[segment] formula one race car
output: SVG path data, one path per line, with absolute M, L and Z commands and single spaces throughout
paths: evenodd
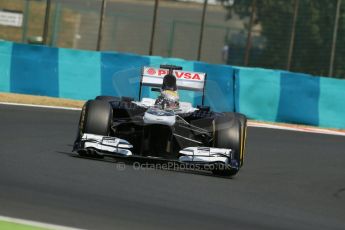
M 139 102 L 127 97 L 120 97 L 100 96 L 86 102 L 81 113 L 78 134 L 74 144 L 74 149 L 80 156 L 97 157 L 111 156 L 116 157 L 123 157 L 127 159 L 141 159 L 167 161 L 190 166 L 199 166 L 204 169 L 211 170 L 215 175 L 230 176 L 235 175 L 243 164 L 246 134 L 246 118 L 243 114 L 228 112 L 212 112 L 209 107 L 204 105 L 204 92 L 207 74 L 182 71 L 182 67 L 167 65 L 161 65 L 159 69 L 148 67 L 142 69 L 139 93 Z M 195 109 L 191 103 L 179 101 L 178 89 L 202 92 L 202 104 Z M 151 90 L 159 93 L 158 98 L 141 98 L 142 86 L 150 86 Z

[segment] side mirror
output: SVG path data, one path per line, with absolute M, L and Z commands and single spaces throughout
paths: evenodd
M 204 111 L 209 112 L 210 110 L 210 106 L 201 105 L 197 105 L 197 107 L 200 111 Z
M 156 92 L 161 92 L 161 89 L 159 88 L 151 88 L 151 91 Z

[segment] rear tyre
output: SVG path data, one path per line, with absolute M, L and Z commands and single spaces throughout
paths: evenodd
M 227 167 L 223 165 L 218 165 L 213 171 L 214 175 L 225 176 L 231 176 L 235 175 L 238 171 L 240 165 L 241 157 L 241 148 L 242 144 L 241 131 L 241 123 L 234 114 L 225 114 L 225 116 L 216 118 L 215 123 L 216 128 L 215 139 L 215 147 L 220 148 L 225 148 L 234 150 L 234 157 L 238 165 L 238 169 Z

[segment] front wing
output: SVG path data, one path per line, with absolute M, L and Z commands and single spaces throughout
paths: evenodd
M 233 150 L 229 149 L 218 148 L 208 147 L 188 147 L 181 150 L 179 152 L 180 157 L 175 160 L 153 157 L 147 156 L 143 157 L 143 156 L 136 155 L 130 150 L 134 147 L 127 141 L 116 137 L 98 135 L 85 133 L 82 137 L 78 146 L 77 151 L 91 151 L 97 154 L 102 156 L 106 156 L 147 159 L 154 160 L 171 161 L 175 161 L 179 163 L 190 164 L 222 164 L 230 167 L 235 169 L 239 168 L 238 162 L 234 159 L 234 155 Z

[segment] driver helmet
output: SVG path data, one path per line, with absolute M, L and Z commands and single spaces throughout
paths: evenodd
M 162 88 L 163 92 L 165 90 L 170 90 L 175 91 L 177 90 L 176 77 L 172 74 L 168 74 L 164 76 L 163 81 Z
M 163 79 L 162 90 L 160 95 L 157 99 L 155 103 L 156 106 L 160 106 L 163 109 L 175 109 L 179 108 L 179 96 L 177 90 L 176 78 L 175 76 L 171 74 L 166 74 Z
M 155 103 L 156 106 L 160 106 L 162 109 L 166 109 L 171 110 L 179 108 L 179 96 L 177 91 L 169 90 L 163 90 L 160 95 L 157 99 Z

